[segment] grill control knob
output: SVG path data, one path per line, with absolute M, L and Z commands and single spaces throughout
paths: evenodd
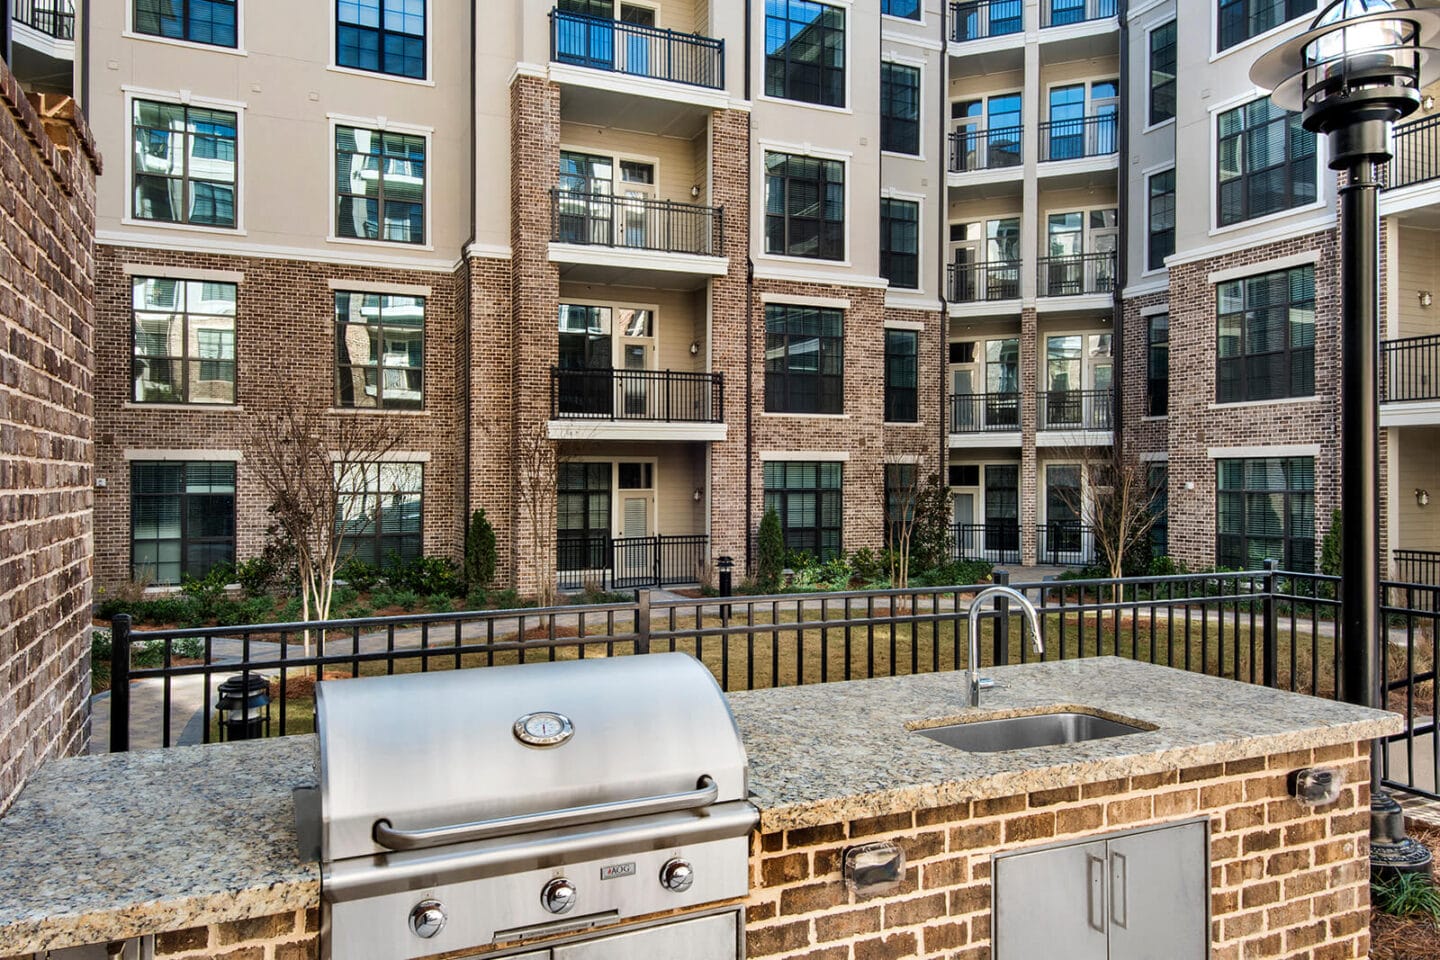
M 564 877 L 552 879 L 546 883 L 541 892 L 541 901 L 544 908 L 554 914 L 563 914 L 569 911 L 574 907 L 578 894 L 577 888 L 572 881 Z
M 665 863 L 660 872 L 660 881 L 663 887 L 672 892 L 678 893 L 686 891 L 692 886 L 694 879 L 694 872 L 692 864 L 684 859 L 675 858 Z
M 409 917 L 409 924 L 413 933 L 420 938 L 429 939 L 439 934 L 447 922 L 447 916 L 440 902 L 432 899 L 428 899 L 420 902 L 414 906 Z

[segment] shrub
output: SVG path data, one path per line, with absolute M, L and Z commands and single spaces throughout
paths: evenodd
M 843 590 L 848 588 L 853 578 L 851 566 L 846 556 L 842 554 L 821 565 L 819 569 L 819 581 L 832 589 Z
M 925 571 L 911 579 L 911 584 L 917 586 L 965 586 L 976 585 L 990 582 L 993 574 L 993 565 L 983 561 L 953 561 Z
M 410 612 L 422 602 L 419 593 L 406 589 L 402 589 L 393 592 L 390 597 L 392 605 L 400 607 L 403 611 Z
M 777 511 L 772 508 L 765 512 L 757 534 L 757 560 L 756 587 L 763 593 L 771 593 L 779 589 L 781 575 L 785 558 L 785 547 L 783 533 Z
M 233 574 L 234 581 L 238 583 L 248 597 L 258 597 L 267 593 L 276 582 L 278 574 L 273 558 L 264 554 L 240 561 L 235 566 Z
M 372 590 L 380 579 L 380 572 L 375 566 L 352 554 L 345 559 L 336 569 L 335 578 L 344 582 L 351 587 L 358 591 L 364 592 Z
M 1320 563 L 1320 573 L 1330 576 L 1340 576 L 1342 572 L 1342 539 L 1343 535 L 1341 510 L 1336 509 L 1331 514 L 1330 525 L 1322 541 Z
M 403 561 L 393 552 L 384 572 L 384 578 L 393 590 L 404 591 L 426 596 L 440 594 L 453 597 L 464 595 L 464 586 L 460 572 L 455 563 L 446 558 L 430 556 Z
M 472 513 L 465 540 L 463 574 L 466 587 L 470 590 L 488 591 L 493 585 L 497 561 L 495 532 L 483 508 Z
M 435 613 L 446 613 L 454 611 L 454 598 L 449 594 L 433 594 L 425 598 L 425 605 L 430 612 Z
M 488 595 L 488 609 L 518 609 L 533 606 L 533 603 L 523 598 L 513 589 L 505 589 Z
M 867 584 L 887 578 L 889 568 L 888 559 L 884 553 L 878 555 L 868 547 L 856 551 L 850 558 L 850 567 L 854 576 Z
M 1371 889 L 1374 905 L 1384 913 L 1402 917 L 1422 917 L 1440 927 L 1440 893 L 1431 877 L 1422 873 L 1402 873 L 1386 879 L 1372 882 Z
M 949 561 L 952 516 L 948 490 L 940 481 L 938 474 L 930 474 L 917 492 L 913 526 L 910 539 L 910 570 L 926 571 L 941 567 Z
M 181 592 L 193 602 L 193 616 L 206 620 L 217 619 L 221 612 L 222 603 L 226 598 L 227 585 L 231 582 L 234 568 L 230 563 L 220 563 L 211 568 L 203 577 L 196 578 L 186 575 L 182 577 Z

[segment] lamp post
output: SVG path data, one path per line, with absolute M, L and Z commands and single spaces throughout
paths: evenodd
M 1379 666 L 1385 637 L 1379 615 L 1378 484 L 1378 405 L 1379 233 L 1377 164 L 1391 160 L 1392 125 L 1419 107 L 1421 86 L 1434 77 L 1432 44 L 1440 30 L 1440 0 L 1335 0 L 1321 11 L 1308 30 L 1262 55 L 1251 69 L 1252 82 L 1270 91 L 1273 104 L 1301 114 L 1305 129 L 1329 136 L 1331 169 L 1347 173 L 1340 191 L 1341 333 L 1341 448 L 1342 568 L 1340 590 L 1343 643 L 1338 677 L 1340 697 L 1350 702 L 1382 707 Z M 1378 740 L 1372 749 L 1371 794 L 1371 865 L 1375 873 L 1430 871 L 1430 852 L 1405 834 L 1402 810 L 1381 788 L 1379 752 L 1385 743 Z

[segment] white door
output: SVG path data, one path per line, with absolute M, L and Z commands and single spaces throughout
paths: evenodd
M 619 162 L 620 176 L 620 191 L 625 200 L 621 201 L 618 213 L 620 220 L 617 227 L 623 246 L 644 249 L 665 249 L 661 229 L 664 223 L 656 215 L 650 202 L 656 198 L 655 165 L 643 162 L 623 160 Z

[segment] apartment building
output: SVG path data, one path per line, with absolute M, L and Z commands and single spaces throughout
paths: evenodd
M 1248 85 L 1249 62 L 1314 16 L 1304 0 L 961 0 L 520 0 L 486 4 L 337 0 L 274 11 L 242 0 L 92 4 L 75 72 L 108 169 L 98 186 L 97 577 L 170 582 L 262 548 L 268 505 L 245 457 L 245 431 L 295 398 L 325 404 L 329 417 L 392 417 L 406 424 L 403 448 L 346 494 L 361 556 L 458 555 L 468 512 L 483 507 L 497 526 L 503 578 L 528 591 L 548 582 L 624 587 L 693 581 L 722 555 L 746 566 L 762 511 L 777 509 L 789 546 L 822 556 L 884 544 L 887 503 L 911 475 L 939 474 L 951 490 L 958 555 L 1005 563 L 1085 564 L 1096 552 L 1076 504 L 1095 480 L 1097 453 L 1118 443 L 1143 462 L 1166 507 L 1154 546 L 1192 564 L 1311 563 L 1339 491 L 1334 183 L 1320 143 Z M 1440 550 L 1424 479 L 1435 474 L 1434 343 L 1423 340 L 1430 290 L 1423 118 L 1396 139 L 1416 146 L 1387 193 L 1388 334 L 1386 428 L 1388 550 Z

